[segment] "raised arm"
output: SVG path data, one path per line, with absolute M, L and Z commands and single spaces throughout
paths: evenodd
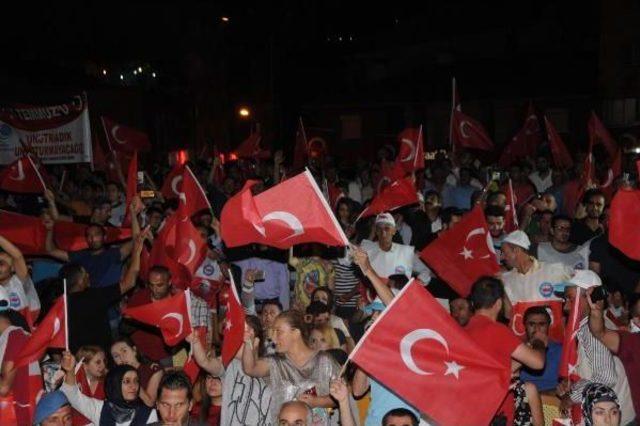
M 530 368 L 536 370 L 540 370 L 544 368 L 545 362 L 545 348 L 543 343 L 537 340 L 533 340 L 531 346 L 522 342 L 511 354 L 512 358 Z
M 57 247 L 54 241 L 54 221 L 50 218 L 45 218 L 43 221 L 46 230 L 45 249 L 48 255 L 58 260 L 65 262 L 69 262 L 69 254 L 68 252 Z
M 6 252 L 13 260 L 13 265 L 15 273 L 20 280 L 23 281 L 27 279 L 29 275 L 29 272 L 27 267 L 26 262 L 22 253 L 14 244 L 7 239 L 0 235 L 0 248 Z
M 620 344 L 620 337 L 617 332 L 606 328 L 604 321 L 604 313 L 601 305 L 592 301 L 591 296 L 594 289 L 593 287 L 587 290 L 587 299 L 590 306 L 589 326 L 591 333 L 611 351 L 615 354 L 618 352 Z
M 219 377 L 223 374 L 224 370 L 223 364 L 219 358 L 207 356 L 206 352 L 198 336 L 198 333 L 194 331 L 186 339 L 191 345 L 192 353 L 197 364 L 203 369 L 214 376 Z
M 129 266 L 124 275 L 120 283 L 120 290 L 121 294 L 124 294 L 133 288 L 136 284 L 138 275 L 140 271 L 140 260 L 142 251 L 144 247 L 144 242 L 150 232 L 150 227 L 148 227 L 136 237 L 133 250 L 132 251 Z
M 81 393 L 76 384 L 75 371 L 75 365 L 76 361 L 73 355 L 69 352 L 65 351 L 62 358 L 61 367 L 65 373 L 65 380 L 60 389 L 65 395 L 69 401 L 70 405 L 88 419 L 94 424 L 100 424 L 101 413 L 104 402 L 87 396 Z
M 131 254 L 133 249 L 135 240 L 141 231 L 138 218 L 138 214 L 142 211 L 143 205 L 141 200 L 136 194 L 132 200 L 129 207 L 129 212 L 131 219 L 132 239 L 128 241 L 120 246 L 120 256 L 123 260 Z
M 44 196 L 47 201 L 48 205 L 49 213 L 54 221 L 59 219 L 60 217 L 59 212 L 57 208 L 55 200 L 55 196 L 52 190 L 48 189 L 46 189 L 44 193 Z
M 348 388 L 342 379 L 335 379 L 330 384 L 330 395 L 338 404 L 340 416 L 340 424 L 343 426 L 355 426 L 355 420 L 349 404 L 349 393 Z
M 244 343 L 242 351 L 242 364 L 245 374 L 252 377 L 265 377 L 269 375 L 269 364 L 266 359 L 257 357 L 257 349 L 261 341 L 257 338 L 251 339 L 247 338 Z
M 365 276 L 370 280 L 382 302 L 387 305 L 391 302 L 394 296 L 390 288 L 384 283 L 379 275 L 372 269 L 367 253 L 357 246 L 351 246 L 354 261 L 360 268 Z

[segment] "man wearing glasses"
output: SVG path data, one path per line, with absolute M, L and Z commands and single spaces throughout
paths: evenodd
M 570 241 L 570 237 L 572 226 L 572 221 L 567 215 L 557 215 L 552 218 L 551 225 L 551 242 L 542 242 L 533 248 L 532 252 L 539 261 L 551 263 L 561 263 L 572 269 L 587 269 L 588 265 L 588 247 L 584 246 L 578 246 Z

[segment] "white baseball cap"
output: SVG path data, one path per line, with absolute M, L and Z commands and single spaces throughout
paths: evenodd
M 375 225 L 384 224 L 389 225 L 395 227 L 396 223 L 394 217 L 390 214 L 392 213 L 384 212 L 386 213 L 382 213 L 378 214 L 375 220 Z
M 590 270 L 576 270 L 572 278 L 568 281 L 567 286 L 575 285 L 584 289 L 588 289 L 592 287 L 597 287 L 602 285 L 601 278 L 594 272 Z
M 510 233 L 503 239 L 502 243 L 509 243 L 527 250 L 531 247 L 531 243 L 526 233 L 520 230 L 517 230 Z

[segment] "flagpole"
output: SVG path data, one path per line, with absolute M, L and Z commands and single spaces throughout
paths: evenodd
M 69 330 L 68 317 L 67 294 L 67 282 L 66 278 L 64 279 L 63 280 L 63 285 L 64 291 L 63 295 L 64 309 L 65 333 L 65 345 L 66 351 L 69 351 L 69 333 L 68 328 Z
M 213 210 L 211 205 L 206 195 L 206 193 L 202 187 L 200 183 L 193 173 L 189 167 L 190 166 L 185 165 L 185 169 L 190 173 L 196 184 L 202 193 L 207 204 L 213 216 Z
M 456 81 L 454 76 L 452 79 L 452 100 L 451 105 L 450 122 L 449 139 L 451 146 L 452 153 L 454 152 L 453 133 L 453 118 L 454 110 L 456 106 L 455 101 Z
M 419 128 L 418 136 L 417 138 L 416 145 L 421 144 L 423 125 L 421 124 Z M 416 153 L 414 156 L 414 172 L 417 165 L 418 157 L 417 155 L 418 151 L 418 146 L 416 146 Z M 424 151 L 424 144 L 422 144 L 422 152 L 423 158 L 425 154 Z
M 35 164 L 31 158 L 30 154 L 27 154 L 27 158 L 31 164 L 37 175 L 42 186 L 43 186 L 43 190 L 46 191 L 47 188 L 45 183 L 38 169 Z

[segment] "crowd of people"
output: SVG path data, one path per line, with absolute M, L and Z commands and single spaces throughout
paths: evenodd
M 481 161 L 470 152 L 438 153 L 413 175 L 419 202 L 361 219 L 358 214 L 383 190 L 385 173 L 397 155 L 392 145 L 378 151 L 376 161 L 349 161 L 327 155 L 309 156 L 308 166 L 352 245 L 340 248 L 311 243 L 284 250 L 257 244 L 230 248 L 222 241 L 220 215 L 225 202 L 240 190 L 248 178 L 259 181 L 252 190 L 256 194 L 295 174 L 280 151 L 270 159 L 242 159 L 221 164 L 216 157 L 189 162 L 213 208 L 194 215 L 191 220 L 208 244 L 207 256 L 192 278 L 190 307 L 194 332 L 178 345 L 168 347 L 159 329 L 121 316 L 122 309 L 156 303 L 181 291 L 166 265 L 144 265 L 144 254 L 178 205 L 177 200 L 163 197 L 158 191 L 170 168 L 156 163 L 145 176 L 144 189 L 155 191 L 153 197 L 134 197 L 127 206 L 124 179 L 114 181 L 82 164 L 48 167 L 51 183 L 43 195 L 0 193 L 0 209 L 40 217 L 47 237 L 44 253 L 25 255 L 20 249 L 24 242 L 0 238 L 0 425 L 89 425 L 189 424 L 194 425 L 353 425 L 390 426 L 430 424 L 429 413 L 421 413 L 390 388 L 348 361 L 349 354 L 410 278 L 417 278 L 476 343 L 513 372 L 511 391 L 497 411 L 491 424 L 544 425 L 552 418 L 580 418 L 585 425 L 632 425 L 640 412 L 640 264 L 609 244 L 607 210 L 618 186 L 628 183 L 627 175 L 605 185 L 596 180 L 579 192 L 583 163 L 570 170 L 554 168 L 551 155 L 544 152 L 504 167 Z M 477 204 L 483 209 L 500 273 L 476 280 L 469 295 L 458 295 L 419 255 L 422 249 L 449 231 Z M 40 360 L 16 367 L 17 356 L 56 298 L 63 293 L 66 282 L 68 321 L 68 349 L 50 349 Z M 233 277 L 247 317 L 242 345 L 228 365 L 220 358 L 231 282 Z M 578 360 L 568 378 L 561 378 L 562 329 L 573 305 L 579 306 L 577 336 Z M 56 245 L 59 222 L 85 223 L 86 250 L 66 251 Z M 194 381 L 182 370 L 191 355 L 201 370 Z M 111 242 L 108 230 L 125 226 L 131 229 L 130 236 Z

